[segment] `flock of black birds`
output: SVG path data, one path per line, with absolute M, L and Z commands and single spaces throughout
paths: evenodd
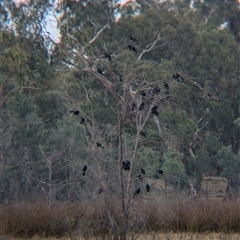
M 131 166 L 131 162 L 128 160 L 124 160 L 126 161 L 122 161 L 122 167 L 125 171 L 130 170 Z M 146 171 L 142 168 L 141 167 L 140 172 L 142 173 L 137 176 L 139 180 L 139 181 L 143 182 L 143 176 L 147 175 L 146 174 Z M 133 195 L 133 199 L 136 195 L 140 194 L 141 190 L 142 189 L 138 188 L 134 191 Z M 145 187 L 147 192 L 150 192 L 150 188 L 151 189 L 149 184 L 147 183 Z M 163 170 L 159 169 L 155 170 L 160 174 L 163 175 Z
M 129 50 L 132 51 L 137 52 L 137 51 L 134 45 L 138 45 L 139 43 L 135 36 L 131 34 L 130 39 L 131 42 L 127 45 Z M 185 79 L 177 72 L 175 73 L 173 73 L 172 76 L 173 79 L 178 81 L 179 83 L 180 79 L 183 80 Z M 103 56 L 111 62 L 112 60 L 111 55 L 109 53 L 105 52 Z M 169 87 L 168 83 L 164 81 L 164 87 L 166 91 L 164 92 L 167 94 L 169 94 Z M 152 91 L 153 94 L 155 94 L 159 93 L 161 89 L 157 86 L 155 86 Z M 103 71 L 99 68 L 97 68 L 97 72 L 102 75 L 104 75 Z M 143 97 L 146 96 L 146 93 L 143 91 L 142 95 Z M 120 81 L 122 81 L 122 76 L 120 76 Z
M 131 166 L 131 162 L 128 160 L 124 160 L 126 161 L 122 161 L 122 167 L 125 171 L 130 170 Z M 142 182 L 143 182 L 143 178 L 142 175 L 144 176 L 146 175 L 146 171 L 142 168 L 140 170 L 141 174 L 138 175 L 138 179 Z M 151 110 L 153 115 L 157 115 L 158 117 L 157 106 L 154 106 Z M 79 110 L 70 110 L 70 113 L 77 116 L 81 113 L 80 112 Z M 141 189 L 139 188 L 135 190 L 133 194 L 133 198 L 140 193 Z M 85 176 L 88 166 L 86 165 L 85 164 L 82 170 L 83 174 L 83 176 Z M 104 147 L 100 142 L 96 142 L 96 146 L 104 149 Z M 148 184 L 147 183 L 145 187 L 147 192 L 150 192 L 150 185 Z M 99 188 L 97 195 L 98 195 L 103 192 L 103 188 Z M 142 103 L 139 108 L 139 111 L 141 111 L 144 106 L 144 103 Z M 83 124 L 85 122 L 85 118 L 82 117 L 80 123 L 81 124 Z M 162 175 L 163 173 L 164 172 L 160 169 L 157 169 L 157 172 Z M 140 131 L 140 135 L 146 137 L 146 134 L 142 131 Z
M 132 51 L 137 52 L 137 51 L 134 45 L 136 44 L 138 45 L 139 43 L 133 34 L 130 38 L 131 42 L 128 46 L 129 50 Z M 122 161 L 122 168 L 126 171 L 130 170 L 131 166 L 131 162 L 128 160 L 124 160 L 126 161 Z M 177 81 L 184 80 L 181 75 L 177 72 L 173 74 L 172 73 L 172 78 Z M 140 181 L 143 182 L 143 178 L 142 175 L 145 176 L 146 174 L 145 170 L 141 167 L 140 172 L 142 173 L 137 176 Z M 151 110 L 152 115 L 159 116 L 159 114 L 157 110 L 157 106 L 153 106 Z M 152 90 L 152 94 L 156 94 L 160 92 L 161 90 L 159 86 L 155 86 Z M 168 82 L 164 81 L 165 94 L 169 94 L 169 87 Z M 133 199 L 136 195 L 140 194 L 141 190 L 142 189 L 138 188 L 133 192 Z M 77 116 L 80 114 L 80 110 L 71 110 L 70 113 Z M 140 107 L 139 105 L 138 111 L 142 111 L 144 109 L 145 103 L 141 101 Z M 105 52 L 104 56 L 110 61 L 112 61 L 111 55 L 106 52 Z M 87 168 L 88 168 L 86 164 L 82 169 L 83 173 L 83 176 L 85 176 Z M 104 147 L 101 143 L 97 142 L 96 141 L 96 146 L 100 148 L 104 149 Z M 147 183 L 145 187 L 146 191 L 150 193 L 150 185 Z M 146 138 L 148 138 L 147 137 L 144 131 L 140 131 L 140 135 Z M 99 68 L 97 68 L 97 72 L 102 75 L 104 75 L 103 71 Z M 163 175 L 163 170 L 159 169 L 156 170 L 159 174 Z M 143 90 L 141 94 L 143 99 L 146 95 L 146 92 Z M 82 117 L 80 123 L 80 124 L 84 124 L 86 119 Z M 103 188 L 99 188 L 97 195 L 103 192 Z M 132 111 L 136 106 L 135 102 L 132 107 Z M 120 76 L 120 81 L 122 78 L 122 76 Z

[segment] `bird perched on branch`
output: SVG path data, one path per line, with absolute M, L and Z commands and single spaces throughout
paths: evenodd
M 146 191 L 149 192 L 150 192 L 150 185 L 148 184 L 146 184 Z
M 161 89 L 160 88 L 159 86 L 155 86 L 152 91 L 153 94 L 155 94 L 159 93 Z
M 143 90 L 141 94 L 141 95 L 143 99 L 146 95 L 145 91 Z
M 134 35 L 131 35 L 130 40 L 132 40 L 133 43 L 139 44 L 137 40 Z
M 87 165 L 85 165 L 82 170 L 83 172 L 83 176 L 85 176 L 85 173 L 87 169 Z
M 145 104 L 143 103 L 145 102 L 142 102 L 139 107 L 138 111 L 144 110 L 143 109 Z
M 85 122 L 85 118 L 82 118 L 80 122 L 80 124 L 83 124 Z
M 97 71 L 99 74 L 104 75 L 102 70 L 99 68 L 98 67 Z
M 145 171 L 142 167 L 141 170 L 142 175 L 145 175 Z
M 165 90 L 165 94 L 169 94 L 169 87 L 168 83 L 164 81 L 164 87 L 166 91 Z
M 132 45 L 128 45 L 128 47 L 130 51 L 134 51 L 137 52 L 136 48 Z
M 108 58 L 110 62 L 111 60 L 112 62 L 111 58 L 110 53 L 109 55 L 106 51 L 105 53 L 105 58 Z
M 97 142 L 96 143 L 97 147 L 99 147 L 104 148 L 101 143 Z
M 182 76 L 177 72 L 173 74 L 172 73 L 172 78 L 178 81 L 180 80 L 178 79 Z
M 103 192 L 103 188 L 99 188 L 98 191 L 97 195 L 98 195 Z
M 158 106 L 154 106 L 151 110 L 152 114 L 158 116 L 159 116 L 157 109 L 156 111 L 157 107 Z
M 184 78 L 177 72 L 174 74 L 172 74 L 172 78 L 178 81 L 179 83 L 180 79 L 183 81 L 184 81 Z
M 78 110 L 72 110 L 69 112 L 74 114 L 72 115 L 79 115 L 80 111 Z
M 125 160 L 127 161 L 122 161 L 122 168 L 125 170 L 130 170 L 131 164 L 129 160 Z
M 164 88 L 167 90 L 169 90 L 169 86 L 167 82 L 164 81 Z
M 139 188 L 135 190 L 133 194 L 133 198 L 140 193 L 141 189 L 140 191 L 140 188 Z
M 140 133 L 139 134 L 144 137 L 147 138 L 147 137 L 144 131 L 140 131 Z

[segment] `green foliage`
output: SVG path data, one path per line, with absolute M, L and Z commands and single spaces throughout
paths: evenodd
M 164 173 L 164 177 L 166 181 L 172 184 L 176 187 L 182 187 L 186 184 L 186 180 L 187 178 L 184 165 L 180 160 L 182 157 L 183 156 L 179 153 L 173 150 L 169 150 L 166 154 L 164 158 L 164 161 L 162 165 L 162 169 Z
M 146 147 L 142 148 L 138 155 L 138 165 L 143 167 L 150 176 L 156 174 L 156 170 L 157 170 L 160 164 L 160 158 L 161 158 L 160 154 L 149 147 Z
M 237 155 L 235 155 L 232 151 L 231 147 L 223 147 L 218 153 L 218 163 L 223 170 L 222 171 L 221 175 L 227 178 L 227 179 L 234 178 L 238 180 L 240 172 L 240 158 L 239 154 Z

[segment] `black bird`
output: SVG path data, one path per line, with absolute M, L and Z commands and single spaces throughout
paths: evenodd
M 145 104 L 143 103 L 145 102 L 142 102 L 139 107 L 138 111 L 144 110 L 143 109 Z
M 143 89 L 141 96 L 142 94 L 142 98 L 144 98 L 146 95 L 145 91 Z
M 134 35 L 131 35 L 130 40 L 134 41 L 132 42 L 138 44 L 139 44 Z
M 159 169 L 157 169 L 157 172 L 162 175 L 163 175 L 163 170 Z
M 78 110 L 72 110 L 69 112 L 74 114 L 72 115 L 79 115 L 80 111 Z
M 83 176 L 85 176 L 85 173 L 87 169 L 87 165 L 85 165 L 82 170 L 83 172 Z
M 102 70 L 99 68 L 98 67 L 97 71 L 99 74 L 104 75 Z
M 153 94 L 155 94 L 159 93 L 161 89 L 160 90 L 159 86 L 155 86 L 152 91 Z
M 125 160 L 127 161 L 122 161 L 122 168 L 125 170 L 130 170 L 131 164 L 129 160 Z
M 159 114 L 157 110 L 156 109 L 152 109 L 151 111 L 153 115 L 159 116 Z
M 80 124 L 83 124 L 85 122 L 85 118 L 82 118 L 80 122 Z
M 136 48 L 132 45 L 128 45 L 129 50 L 132 51 L 130 50 L 137 52 Z
M 167 90 L 169 90 L 169 86 L 167 82 L 164 81 L 164 88 Z
M 179 78 L 182 76 L 177 72 L 173 74 L 172 73 L 172 78 L 177 80 L 179 83 Z
M 119 81 L 122 82 L 123 82 L 123 78 L 121 74 L 119 76 Z
M 103 188 L 99 188 L 98 191 L 97 195 L 98 195 L 103 192 Z
M 146 184 L 146 191 L 149 192 L 150 192 L 150 185 L 148 184 Z
M 104 148 L 101 143 L 97 142 L 96 143 L 97 147 L 99 147 Z
M 157 109 L 156 111 L 157 107 L 158 106 L 154 106 L 151 110 L 152 114 L 158 116 L 159 116 Z
M 146 138 L 147 138 L 147 137 L 144 131 L 140 131 L 140 135 Z
M 142 175 L 145 175 L 145 171 L 142 167 L 141 170 Z
M 133 198 L 140 193 L 140 188 L 139 188 L 135 190 L 133 194 L 134 194 Z
M 110 59 L 108 60 L 111 61 L 111 56 L 107 53 L 105 51 L 105 58 L 106 58 Z
M 143 179 L 141 174 L 140 175 L 139 173 L 138 178 L 142 183 L 143 181 Z

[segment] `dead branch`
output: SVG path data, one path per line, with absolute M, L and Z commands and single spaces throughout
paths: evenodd
M 156 45 L 160 40 L 162 40 L 161 36 L 159 35 L 161 34 L 158 34 L 157 39 L 153 42 L 152 43 L 147 45 L 145 49 L 145 50 L 142 51 L 137 60 L 137 61 L 140 60 L 143 55 L 144 54 L 151 51 Z M 160 46 L 163 46 L 167 43 L 165 43 Z
M 215 100 L 220 101 L 220 99 L 218 97 L 214 96 L 213 96 L 210 94 L 196 82 L 192 80 L 188 79 L 189 82 L 196 87 L 202 92 L 206 95 Z

